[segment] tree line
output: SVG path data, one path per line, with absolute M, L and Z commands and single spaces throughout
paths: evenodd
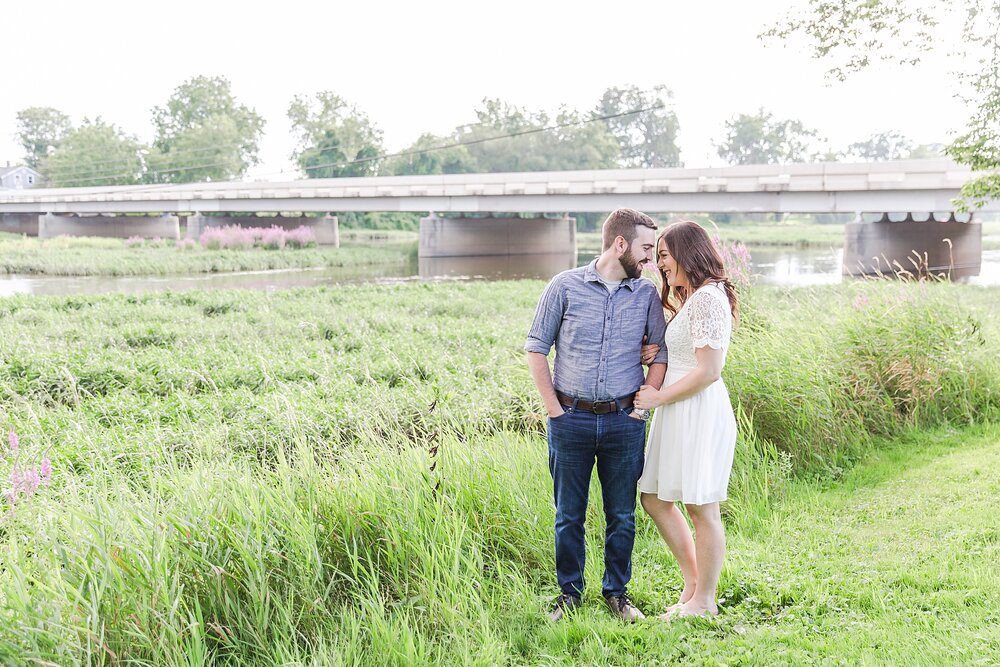
M 627 86 L 608 88 L 588 111 L 563 107 L 554 115 L 487 98 L 475 112 L 478 121 L 444 135 L 422 134 L 407 148 L 392 155 L 385 150 L 382 130 L 360 108 L 331 91 L 295 96 L 286 110 L 297 142 L 291 158 L 307 178 L 681 166 L 678 119 L 671 107 L 672 92 L 663 85 L 647 89 Z M 51 107 L 31 107 L 17 112 L 17 137 L 24 149 L 26 163 L 41 173 L 51 187 L 61 187 L 197 182 L 239 179 L 259 161 L 259 146 L 266 122 L 255 110 L 238 101 L 227 78 L 198 76 L 179 84 L 164 104 L 151 110 L 154 138 L 150 145 L 100 117 L 73 125 L 68 115 Z M 817 133 L 796 120 L 777 119 L 763 108 L 753 113 L 737 115 L 727 122 L 716 148 L 719 155 L 731 164 L 808 162 L 822 159 L 884 160 L 939 155 L 941 145 L 916 146 L 897 132 L 885 132 L 833 152 Z

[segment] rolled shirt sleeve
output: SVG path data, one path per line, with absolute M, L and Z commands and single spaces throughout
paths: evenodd
M 655 344 L 659 345 L 659 350 L 652 363 L 661 363 L 666 364 L 668 356 L 665 341 L 665 335 L 666 325 L 664 311 L 659 295 L 654 288 L 650 302 L 646 322 L 646 339 L 648 344 Z
M 524 348 L 524 352 L 536 352 L 547 356 L 556 341 L 565 311 L 566 299 L 565 293 L 562 287 L 562 275 L 560 274 L 551 280 L 539 300 L 533 321 L 528 333 Z

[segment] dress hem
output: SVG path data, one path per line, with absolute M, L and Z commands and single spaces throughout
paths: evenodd
M 708 499 L 703 499 L 696 501 L 686 500 L 681 497 L 662 497 L 658 491 L 648 491 L 641 488 L 639 488 L 640 493 L 655 495 L 660 500 L 666 502 L 681 502 L 687 505 L 704 505 L 718 502 L 720 503 L 728 500 L 728 494 L 725 494 L 720 497 L 713 497 L 709 496 Z

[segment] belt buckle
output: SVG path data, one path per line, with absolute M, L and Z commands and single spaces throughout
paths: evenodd
M 600 415 L 607 414 L 614 411 L 614 401 L 598 401 L 593 403 L 593 412 Z

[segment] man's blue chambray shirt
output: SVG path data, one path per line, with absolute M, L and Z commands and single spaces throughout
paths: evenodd
M 667 363 L 667 352 L 664 346 L 665 318 L 655 286 L 647 279 L 626 279 L 613 294 L 601 283 L 594 259 L 588 266 L 562 272 L 551 280 L 541 297 L 524 348 L 525 352 L 536 352 L 547 356 L 554 343 L 556 350 L 553 384 L 558 391 L 582 400 L 593 401 L 611 400 L 637 391 L 645 377 L 640 357 L 644 334 L 648 342 L 661 345 L 654 363 Z

